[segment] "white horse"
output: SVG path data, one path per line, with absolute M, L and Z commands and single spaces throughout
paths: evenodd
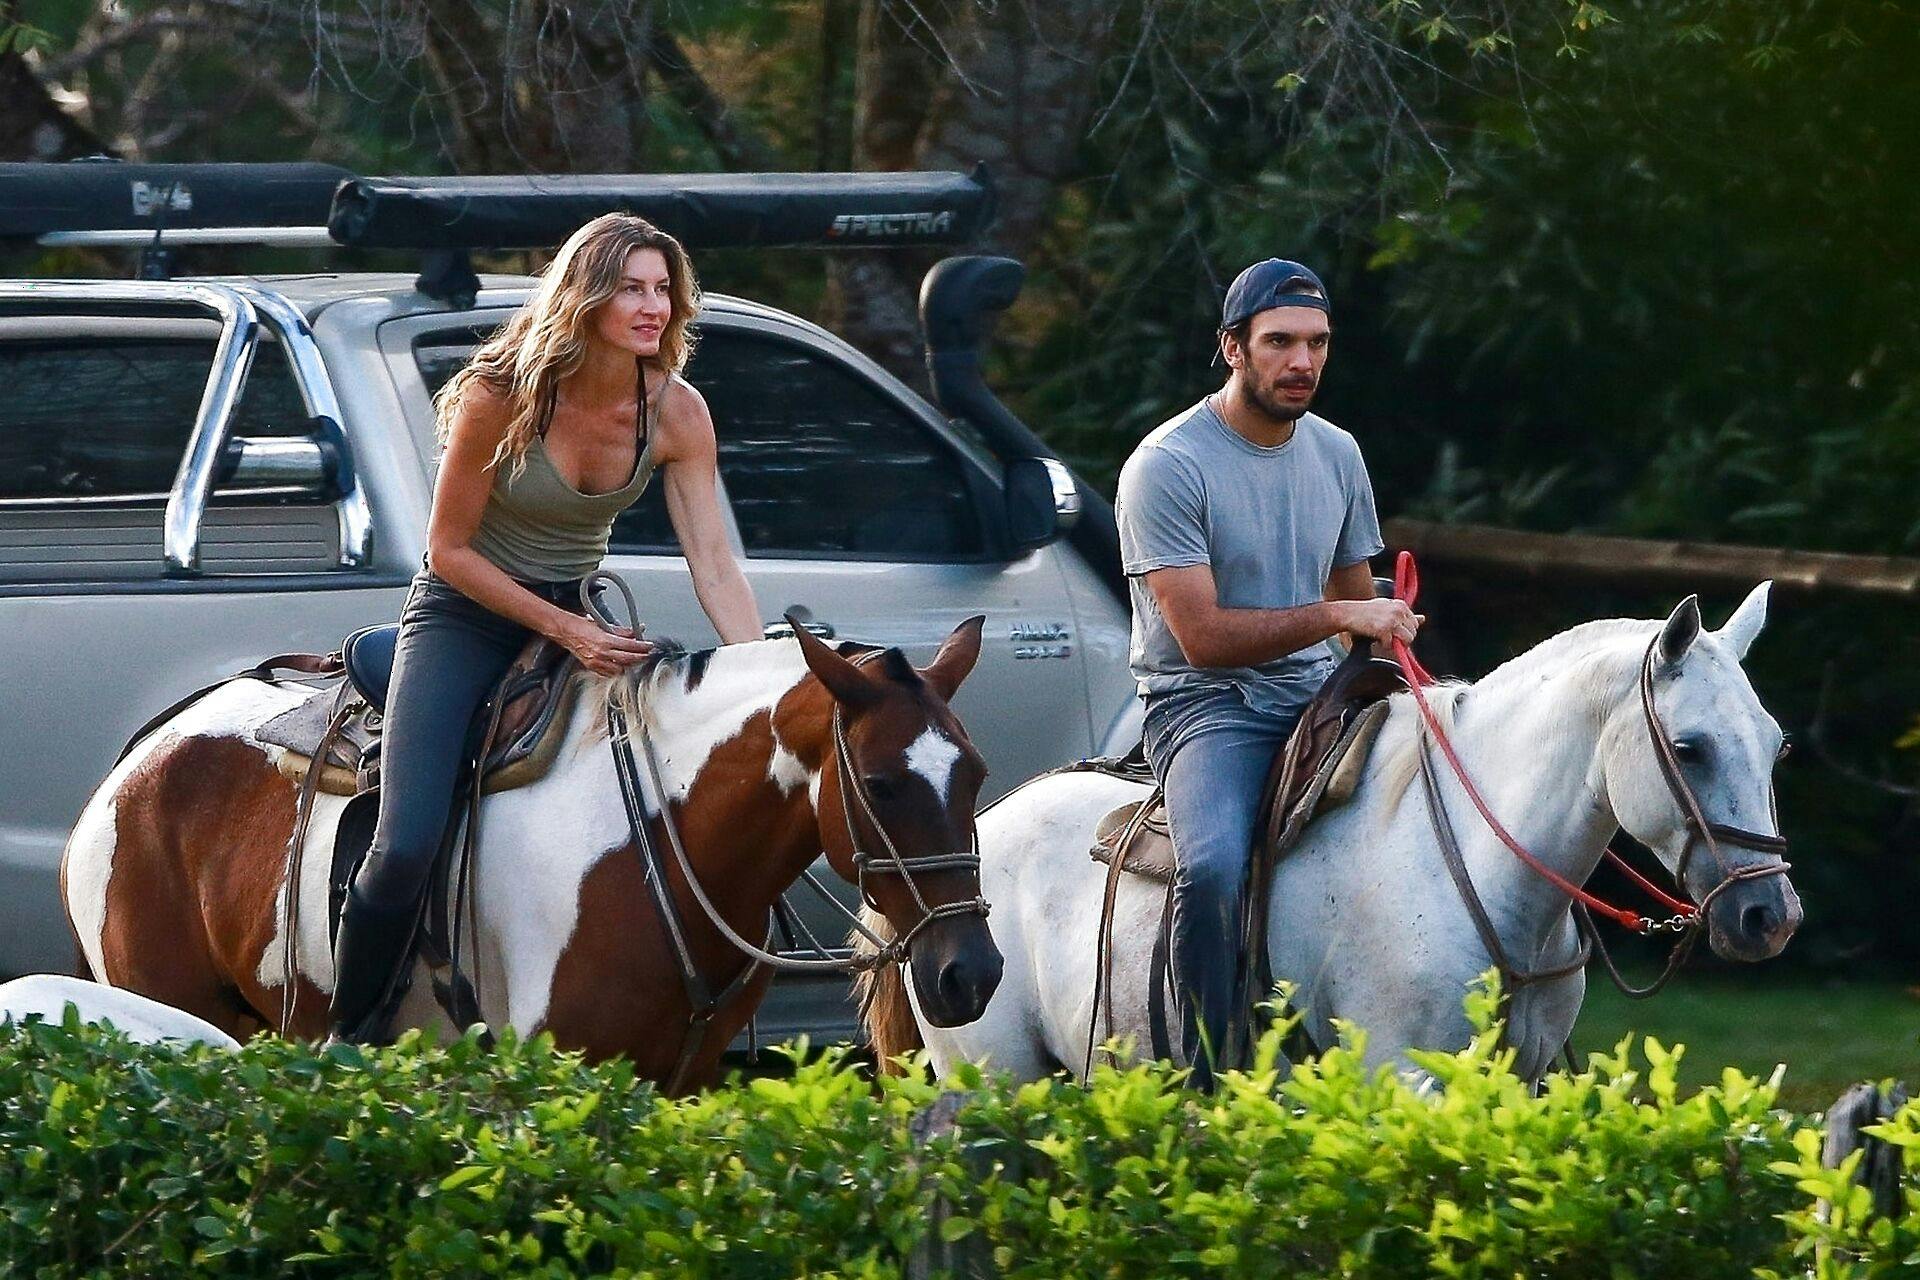
M 1588 879 L 1617 827 L 1652 849 L 1695 901 L 1707 900 L 1708 941 L 1723 958 L 1755 961 L 1779 953 L 1799 923 L 1802 909 L 1776 852 L 1738 846 L 1720 827 L 1776 835 L 1770 776 L 1784 740 L 1739 665 L 1765 620 L 1768 583 L 1759 586 L 1718 632 L 1703 634 L 1697 602 L 1689 597 L 1664 621 L 1592 621 L 1550 639 L 1472 684 L 1437 685 L 1427 695 L 1492 811 L 1520 842 L 1575 885 Z M 1471 1039 L 1462 995 L 1494 962 L 1440 856 L 1419 772 L 1420 716 L 1410 694 L 1396 694 L 1351 802 L 1318 818 L 1276 869 L 1269 897 L 1269 961 L 1274 978 L 1292 983 L 1305 1030 L 1321 1046 L 1336 1039 L 1335 1019 L 1365 1029 L 1369 1064 L 1406 1061 L 1408 1049 L 1457 1050 Z M 1021 1079 L 1083 1069 L 1092 1025 L 1096 934 L 1106 869 L 1088 854 L 1101 815 L 1146 793 L 1143 785 L 1088 771 L 1041 778 L 980 816 L 981 884 L 993 908 L 989 924 L 1005 964 L 1002 982 L 978 1021 L 945 1029 L 905 1017 L 911 988 L 879 987 L 868 1004 L 868 1026 L 883 1057 L 924 1042 L 942 1075 L 964 1060 L 982 1060 Z M 1522 972 L 1544 973 L 1579 959 L 1581 944 L 1566 896 L 1496 840 L 1436 754 L 1439 788 L 1467 868 L 1510 962 Z M 1149 1045 L 1149 967 L 1165 889 L 1129 874 L 1122 879 L 1114 915 L 1113 1020 L 1096 1034 Z M 1585 991 L 1583 971 L 1513 991 L 1507 1028 L 1521 1074 L 1537 1079 L 1569 1037 Z M 1704 818 L 1721 835 L 1717 857 L 1682 857 L 1693 829 L 1657 758 L 1639 692 L 1639 670 L 1651 644 L 1654 704 Z
M 130 991 L 66 975 L 33 974 L 0 984 L 0 1022 L 20 1023 L 35 1015 L 53 1024 L 62 1022 L 70 1005 L 82 1023 L 112 1025 L 137 1042 L 151 1044 L 164 1042 L 201 1043 L 236 1050 L 240 1042 L 210 1023 L 184 1011 Z

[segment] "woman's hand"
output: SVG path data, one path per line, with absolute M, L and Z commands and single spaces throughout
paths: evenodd
M 586 669 L 600 676 L 616 676 L 650 656 L 657 646 L 638 638 L 630 627 L 605 628 L 590 619 L 569 614 L 570 621 L 558 628 L 550 637 L 575 656 Z

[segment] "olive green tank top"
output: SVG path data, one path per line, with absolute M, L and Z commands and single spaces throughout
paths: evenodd
M 560 474 L 546 446 L 545 437 L 554 407 L 550 394 L 540 430 L 528 448 L 517 476 L 510 462 L 498 466 L 484 511 L 469 546 L 512 577 L 527 582 L 557 582 L 581 578 L 598 568 L 606 555 L 614 519 L 642 495 L 654 471 L 653 436 L 645 421 L 647 405 L 643 381 L 636 430 L 641 442 L 631 478 L 620 489 L 598 494 L 582 494 Z

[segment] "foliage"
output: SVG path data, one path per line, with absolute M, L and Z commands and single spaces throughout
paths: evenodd
M 391 1050 L 315 1049 L 262 1037 L 237 1052 L 138 1047 L 109 1029 L 32 1022 L 0 1033 L 0 1255 L 4 1274 L 570 1274 L 582 1270 L 684 1275 L 895 1275 L 929 1224 L 928 1205 L 945 1197 L 942 1239 L 977 1238 L 1009 1276 L 1146 1275 L 1284 1267 L 1292 1274 L 1356 1276 L 1734 1276 L 1786 1261 L 1792 1243 L 1778 1216 L 1799 1207 L 1793 1141 L 1804 1123 L 1773 1107 L 1775 1084 L 1734 1073 L 1684 1099 L 1674 1084 L 1680 1049 L 1627 1043 L 1533 1097 L 1497 1046 L 1491 994 L 1468 997 L 1480 1036 L 1460 1054 L 1422 1054 L 1417 1078 L 1365 1067 L 1358 1038 L 1280 1081 L 1276 1029 L 1250 1072 L 1230 1074 L 1215 1097 L 1192 1096 L 1166 1068 L 1104 1069 L 1088 1089 L 1057 1081 L 1014 1087 L 972 1071 L 953 1134 L 916 1148 L 911 1123 L 938 1091 L 919 1076 L 871 1083 L 837 1055 L 680 1102 L 657 1098 L 619 1061 L 592 1067 L 540 1040 L 434 1048 L 412 1039 Z
M 940 1172 L 944 1189 L 963 1203 L 1009 1276 L 1142 1275 L 1203 1268 L 1349 1276 L 1743 1276 L 1783 1247 L 1776 1215 L 1791 1203 L 1786 1185 L 1764 1167 L 1786 1147 L 1794 1122 L 1770 1108 L 1774 1086 L 1734 1072 L 1683 1101 L 1674 1087 L 1679 1051 L 1647 1040 L 1642 1070 L 1625 1041 L 1579 1076 L 1552 1077 L 1538 1097 L 1514 1076 L 1489 1024 L 1491 1001 L 1483 996 L 1475 1015 L 1482 1034 L 1459 1054 L 1419 1054 L 1426 1080 L 1364 1068 L 1361 1036 L 1278 1083 L 1271 1035 L 1253 1072 L 1229 1076 L 1216 1099 L 1195 1103 L 1172 1091 L 1164 1068 L 1103 1069 L 1090 1092 L 1051 1083 L 985 1093 L 962 1119 L 970 1148 L 1004 1152 L 1011 1171 L 979 1181 L 974 1164 L 950 1161 Z
M 1875 1218 L 1871 1213 L 1871 1191 L 1852 1181 L 1865 1153 L 1856 1151 L 1834 1170 L 1822 1164 L 1820 1135 L 1811 1129 L 1794 1134 L 1795 1157 L 1777 1162 L 1772 1171 L 1792 1178 L 1811 1203 L 1788 1213 L 1786 1221 L 1797 1237 L 1796 1254 L 1803 1263 L 1811 1259 L 1813 1280 L 1856 1280 L 1912 1274 L 1920 1259 L 1920 1118 L 1920 1101 L 1910 1101 L 1884 1123 L 1868 1126 L 1862 1131 L 1901 1150 L 1904 1173 L 1899 1187 L 1903 1211 L 1896 1219 Z M 1805 1266 L 1762 1269 L 1758 1274 L 1766 1280 L 1780 1280 L 1809 1274 Z
M 1900 72 L 1920 50 L 1911 15 L 1871 0 L 1809 0 L 1761 8 L 1709 0 L 1644 0 L 1623 12 L 1579 69 L 1558 69 L 1525 98 L 1476 105 L 1445 201 L 1400 211 L 1383 229 L 1378 264 L 1391 267 L 1390 311 L 1416 362 L 1434 371 L 1446 397 L 1435 425 L 1499 473 L 1549 460 L 1573 470 L 1557 502 L 1529 523 L 1864 552 L 1914 552 L 1920 539 L 1910 496 L 1920 479 L 1920 343 L 1911 227 L 1920 187 L 1891 157 L 1907 147 L 1920 93 Z
M 1110 70 L 1111 106 L 1086 141 L 1083 179 L 1065 189 L 1003 372 L 1021 410 L 1092 475 L 1109 479 L 1138 436 L 1206 391 L 1218 296 L 1242 264 L 1274 253 L 1314 261 L 1330 281 L 1338 333 L 1322 404 L 1362 439 L 1386 513 L 1434 508 L 1433 476 L 1451 445 L 1456 478 L 1480 472 L 1522 489 L 1553 475 L 1552 491 L 1452 505 L 1454 518 L 1869 552 L 1914 552 L 1920 536 L 1909 495 L 1920 485 L 1920 335 L 1912 227 L 1920 185 L 1896 158 L 1910 148 L 1920 91 L 1903 71 L 1920 53 L 1920 30 L 1905 10 L 1873 0 L 1805 0 L 1761 8 L 1722 0 L 1636 0 L 1598 13 L 1572 5 L 1527 5 L 1491 27 L 1467 5 L 1387 5 L 1369 26 L 1335 3 L 1292 4 L 1293 23 L 1259 31 L 1205 3 L 1162 62 Z M 1345 32 L 1347 61 L 1379 60 L 1390 73 L 1370 96 L 1329 81 L 1328 30 Z
M 482 1050 L 472 1038 L 439 1050 L 413 1040 L 391 1051 L 325 1050 L 262 1037 L 241 1051 L 148 1049 L 75 1023 L 14 1028 L 0 1055 L 0 1143 L 10 1154 L 0 1175 L 0 1274 L 282 1275 L 290 1263 L 308 1275 L 564 1275 L 618 1268 L 690 1277 L 887 1274 L 881 1259 L 904 1244 L 916 1182 L 894 1159 L 904 1100 L 876 1097 L 832 1056 L 786 1080 L 762 1080 L 681 1103 L 664 1104 L 619 1061 L 591 1068 L 542 1039 Z

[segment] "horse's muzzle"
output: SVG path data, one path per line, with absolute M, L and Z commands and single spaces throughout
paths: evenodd
M 969 1024 L 980 1017 L 1000 983 L 1004 961 L 982 916 L 966 916 L 939 922 L 914 941 L 911 958 L 915 993 L 923 1016 L 935 1027 L 946 1028 Z
M 1783 949 L 1803 920 L 1803 909 L 1796 891 L 1784 873 L 1748 880 L 1727 889 L 1716 898 L 1708 911 L 1709 941 L 1714 952 L 1725 960 L 1748 962 L 1770 959 Z

